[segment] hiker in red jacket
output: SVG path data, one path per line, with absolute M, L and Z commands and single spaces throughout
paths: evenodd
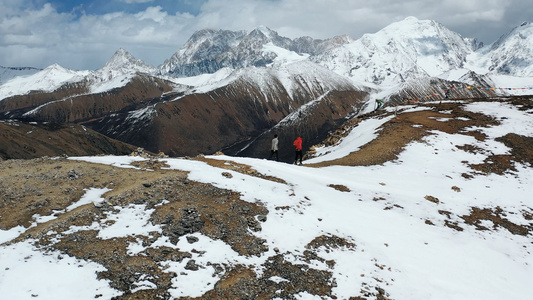
M 295 148 L 295 159 L 293 164 L 297 164 L 299 157 L 299 163 L 301 166 L 303 157 L 302 150 L 302 141 L 303 141 L 301 137 L 297 137 L 293 144 Z

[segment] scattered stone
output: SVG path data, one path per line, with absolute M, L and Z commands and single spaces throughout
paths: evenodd
M 267 220 L 267 216 L 265 215 L 258 215 L 257 218 L 258 221 L 262 222 L 266 222 Z
M 67 173 L 67 177 L 71 180 L 77 179 L 81 176 L 80 175 L 77 171 L 72 169 L 73 170 L 68 171 Z
M 330 187 L 342 192 L 350 192 L 350 189 L 347 187 L 343 185 L 333 184 L 329 184 L 328 187 Z
M 463 228 L 459 226 L 457 222 L 452 222 L 448 220 L 445 220 L 444 225 L 457 231 L 463 231 Z
M 166 158 L 170 157 L 163 152 L 160 152 L 154 157 L 158 159 L 165 158 Z
M 344 247 L 348 249 L 356 249 L 356 245 L 353 243 L 348 241 L 344 238 L 339 237 L 334 235 L 323 235 L 315 238 L 308 244 L 306 246 L 307 249 L 317 249 L 321 247 L 325 247 L 331 249 Z
M 462 173 L 461 176 L 466 179 L 472 179 L 474 176 L 471 175 L 466 173 Z
M 194 236 L 187 236 L 186 238 L 189 244 L 191 244 L 195 243 L 199 241 L 199 238 Z
M 193 271 L 197 271 L 199 269 L 199 265 L 197 265 L 194 259 L 190 259 L 187 263 L 185 267 L 183 267 L 187 270 Z
M 424 198 L 429 201 L 434 203 L 439 204 L 439 202 L 440 202 L 438 198 L 428 195 L 427 194 Z
M 248 226 L 252 231 L 257 232 L 262 230 L 261 224 L 253 217 L 251 216 L 247 218 L 247 222 Z
M 231 173 L 227 172 L 222 172 L 222 176 L 226 177 L 227 178 L 232 178 L 233 176 Z
M 182 216 L 177 227 L 173 231 L 178 237 L 186 234 L 190 234 L 198 231 L 203 228 L 204 224 L 204 220 L 201 218 L 197 208 L 195 207 L 187 207 L 182 210 Z
M 134 199 L 133 203 L 138 205 L 145 204 L 147 201 L 147 199 L 138 197 Z
M 461 189 L 460 188 L 456 186 L 452 186 L 452 190 L 453 190 L 457 192 L 461 192 Z

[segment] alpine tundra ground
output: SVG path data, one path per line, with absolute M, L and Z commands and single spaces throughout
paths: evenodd
M 335 299 L 345 297 L 338 291 L 341 284 L 337 271 L 341 262 L 324 254 L 337 251 L 363 251 L 361 245 L 343 235 L 325 231 L 308 241 L 303 252 L 293 255 L 299 259 L 290 259 L 290 253 L 273 245 L 259 235 L 269 218 L 294 211 L 304 214 L 312 196 L 300 197 L 296 191 L 288 195 L 294 199 L 292 204 L 268 206 L 261 200 L 243 199 L 243 193 L 188 178 L 189 172 L 170 168 L 168 158 L 139 153 L 129 166 L 117 163 L 100 164 L 64 157 L 0 161 L 0 230 L 17 233 L 1 241 L 4 249 L 27 242 L 40 252 L 53 254 L 53 259 L 61 260 L 70 257 L 104 266 L 97 273 L 97 279 L 106 281 L 114 293 L 93 291 L 89 298 L 138 299 L 298 299 L 302 298 Z M 334 166 L 376 166 L 397 160 L 408 144 L 415 142 L 426 143 L 424 137 L 440 132 L 470 136 L 480 143 L 489 137 L 480 129 L 498 126 L 502 120 L 489 115 L 465 110 L 466 101 L 411 105 L 411 111 L 404 112 L 391 109 L 374 112 L 353 120 L 333 134 L 322 146 L 335 147 L 364 120 L 390 118 L 377 130 L 377 137 L 356 151 L 337 159 L 307 164 L 300 169 Z M 505 210 L 505 204 L 489 206 L 470 207 L 469 213 L 460 215 L 444 208 L 438 210 L 442 223 L 428 215 L 424 219 L 425 226 L 441 227 L 457 233 L 470 227 L 481 232 L 493 231 L 530 240 L 533 228 L 533 203 L 521 208 L 519 214 Z M 464 181 L 493 174 L 513 176 L 519 166 L 530 168 L 533 164 L 533 137 L 510 133 L 496 139 L 510 149 L 507 154 L 491 154 L 477 145 L 463 144 L 456 151 L 487 155 L 481 163 L 463 162 L 469 169 L 460 175 Z M 362 269 L 350 299 L 402 299 L 390 291 L 394 285 L 394 276 L 376 275 L 402 273 L 385 262 L 373 259 L 373 271 Z M 205 162 L 230 182 L 241 180 L 236 174 L 267 180 L 291 190 L 295 187 L 284 179 L 257 171 L 249 165 L 227 159 L 199 156 L 185 160 Z M 200 259 L 207 253 L 199 245 L 197 233 L 230 246 L 237 256 L 250 258 L 265 256 L 260 265 L 214 261 L 206 262 Z M 143 218 L 146 211 L 150 212 L 145 225 L 140 230 L 131 223 L 131 232 L 124 236 L 103 233 L 97 228 L 110 228 L 122 222 L 124 211 L 142 208 L 143 212 L 132 213 L 133 218 Z M 204 292 L 193 295 L 180 294 L 178 286 L 189 284 L 189 289 L 195 289 L 195 274 L 210 269 L 213 281 L 196 288 Z M 529 114 L 533 113 L 532 99 L 526 98 L 492 99 L 484 101 L 504 103 Z M 338 193 L 355 193 L 354 188 L 330 179 L 332 201 Z M 389 204 L 387 195 L 377 196 L 369 202 L 384 203 L 382 210 L 405 210 L 400 204 Z M 29 289 L 25 295 L 32 299 L 53 299 L 55 292 Z M 79 203 L 91 191 L 101 191 L 102 202 Z M 4 275 L 0 275 L 0 285 L 8 280 L 15 268 L 5 261 Z M 428 194 L 424 200 L 438 206 L 443 200 Z M 185 267 L 177 273 L 170 267 L 174 262 Z M 15 293 L 15 286 L 1 286 L 0 290 Z M 461 186 L 449 186 L 453 192 L 461 193 Z M 531 251 L 531 244 L 519 251 Z M 408 289 L 418 289 L 414 282 Z M 387 178 L 378 184 L 385 187 Z M 176 247 L 185 243 L 191 247 Z

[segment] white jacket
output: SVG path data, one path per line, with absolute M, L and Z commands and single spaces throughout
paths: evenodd
M 274 151 L 278 151 L 278 138 L 276 137 L 277 138 L 273 138 L 272 141 L 272 145 L 271 150 Z

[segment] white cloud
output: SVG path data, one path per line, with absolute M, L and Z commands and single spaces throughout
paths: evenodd
M 126 4 L 141 3 L 147 3 L 155 1 L 153 0 L 118 0 L 121 2 L 128 3 Z
M 237 30 L 250 30 L 263 24 L 283 35 L 291 38 L 306 36 L 323 39 L 345 34 L 358 38 L 365 33 L 373 33 L 394 22 L 411 15 L 421 19 L 433 19 L 466 37 L 478 37 L 490 43 L 524 21 L 510 13 L 533 16 L 533 8 L 518 0 L 475 0 L 471 1 L 455 0 L 409 0 L 400 2 L 391 0 L 367 1 L 333 0 L 329 1 L 315 0 L 207 0 L 201 7 L 197 15 L 186 13 L 170 13 L 155 0 L 120 0 L 126 3 L 141 3 L 148 2 L 154 5 L 136 13 L 116 12 L 98 15 L 86 14 L 79 16 L 69 13 L 60 13 L 50 3 L 33 9 L 26 0 L 1 0 L 0 5 L 0 66 L 26 66 L 45 67 L 54 63 L 73 69 L 95 69 L 103 66 L 116 50 L 122 47 L 149 64 L 158 65 L 177 51 L 196 30 L 207 28 Z

